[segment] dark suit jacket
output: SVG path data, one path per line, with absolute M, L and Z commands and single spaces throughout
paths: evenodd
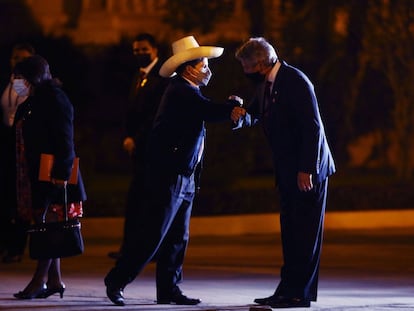
M 314 182 L 320 182 L 335 172 L 335 166 L 331 152 L 328 145 L 315 94 L 313 85 L 303 72 L 283 61 L 273 84 L 271 95 L 271 102 L 268 107 L 269 117 L 265 131 L 273 153 L 273 159 L 277 182 L 280 187 L 296 187 L 297 173 L 304 172 L 312 174 Z M 248 109 L 253 118 L 251 124 L 264 117 L 264 95 L 265 82 L 258 86 L 252 102 Z
M 74 114 L 73 107 L 66 95 L 59 87 L 48 83 L 36 88 L 34 95 L 29 97 L 26 101 L 19 106 L 16 114 L 15 123 L 19 120 L 23 119 L 23 134 L 26 160 L 27 160 L 32 189 L 32 194 L 35 208 L 42 208 L 48 199 L 58 202 L 63 200 L 60 198 L 53 198 L 55 189 L 51 183 L 38 181 L 40 158 L 41 153 L 53 154 L 55 159 L 51 174 L 52 178 L 64 180 L 68 180 L 70 175 L 75 153 L 73 130 L 73 120 Z M 81 175 L 79 173 L 77 186 L 70 186 L 68 196 L 69 201 L 82 201 L 86 199 L 86 195 Z
M 209 99 L 203 96 L 198 88 L 192 86 L 185 80 L 179 76 L 172 78 L 163 96 L 154 124 L 149 145 L 149 153 L 150 171 L 162 174 L 179 174 L 190 176 L 194 171 L 197 164 L 201 145 L 205 135 L 205 126 L 204 121 L 211 122 L 229 120 L 234 104 L 224 104 L 214 103 Z
M 157 110 L 161 100 L 162 95 L 168 83 L 169 79 L 164 78 L 159 75 L 159 70 L 163 62 L 159 60 L 147 75 L 145 84 L 136 90 L 136 86 L 139 75 L 138 71 L 133 79 L 128 104 L 126 118 L 126 135 L 133 138 L 135 142 L 137 153 L 136 161 L 141 162 L 144 152 Z

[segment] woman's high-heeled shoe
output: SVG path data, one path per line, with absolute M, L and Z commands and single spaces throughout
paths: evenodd
M 62 282 L 60 287 L 48 288 L 38 297 L 36 298 L 47 298 L 52 295 L 58 293 L 60 294 L 60 298 L 63 298 L 63 294 L 65 290 L 65 286 Z
M 13 294 L 14 297 L 18 299 L 28 299 L 39 298 L 44 295 L 44 294 L 47 290 L 47 288 L 46 284 L 42 284 L 41 287 L 31 291 L 20 291 L 17 293 Z

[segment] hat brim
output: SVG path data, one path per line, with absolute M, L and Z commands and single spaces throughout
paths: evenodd
M 208 58 L 215 58 L 221 56 L 224 50 L 222 47 L 204 46 L 200 46 L 183 51 L 176 54 L 167 59 L 164 63 L 160 69 L 159 74 L 164 77 L 168 77 L 172 76 L 177 68 L 182 64 L 189 61 L 196 59 L 205 57 Z

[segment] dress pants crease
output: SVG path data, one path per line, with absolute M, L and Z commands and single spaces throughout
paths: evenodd
M 192 204 L 192 198 L 194 194 L 194 176 L 186 177 L 182 175 L 178 175 L 172 180 L 168 178 L 169 186 L 153 183 L 147 188 L 140 201 L 141 207 L 138 211 L 139 215 L 136 226 L 136 234 L 125 242 L 122 255 L 117 261 L 114 267 L 109 272 L 105 279 L 105 284 L 122 288 L 134 280 L 150 261 L 157 252 L 157 291 L 171 291 L 182 278 L 182 266 L 185 252 L 188 244 L 189 226 Z M 166 178 L 160 178 L 158 182 L 166 182 Z
M 290 193 L 284 193 L 281 190 L 281 232 L 284 261 L 281 271 L 281 280 L 276 291 L 277 295 L 289 297 L 297 297 L 306 299 L 316 301 L 320 258 L 323 235 L 323 229 L 328 179 L 320 183 L 316 184 L 312 190 L 308 192 L 302 192 L 298 191 Z

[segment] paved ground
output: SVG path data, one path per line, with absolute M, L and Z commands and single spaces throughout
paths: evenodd
M 126 306 L 122 308 L 112 305 L 105 295 L 103 277 L 113 264 L 112 260 L 106 256 L 108 251 L 116 250 L 118 241 L 95 238 L 86 240 L 86 251 L 82 256 L 63 260 L 62 267 L 64 279 L 67 288 L 62 300 L 56 295 L 47 299 L 39 299 L 24 301 L 14 299 L 12 294 L 22 289 L 28 283 L 34 268 L 34 263 L 26 256 L 20 264 L 0 264 L 0 310 L 34 310 L 38 311 L 69 310 L 147 310 L 151 311 L 166 310 L 212 310 L 223 311 L 227 310 L 248 311 L 254 298 L 270 295 L 278 282 L 278 273 L 281 263 L 279 236 L 266 234 L 242 236 L 196 236 L 191 240 L 185 265 L 185 280 L 181 287 L 188 296 L 201 298 L 203 302 L 197 306 L 167 306 L 154 304 L 155 293 L 154 280 L 154 264 L 150 264 L 144 272 L 125 290 Z M 349 231 L 326 231 L 321 267 L 319 300 L 312 304 L 311 310 L 355 311 L 414 310 L 414 228 L 412 229 Z

